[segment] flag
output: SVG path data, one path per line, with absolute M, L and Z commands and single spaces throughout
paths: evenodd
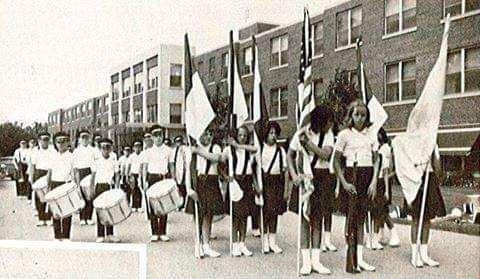
M 409 204 L 413 202 L 421 185 L 422 177 L 430 160 L 436 145 L 437 135 L 443 101 L 445 90 L 445 82 L 447 62 L 448 38 L 450 19 L 447 17 L 441 45 L 438 58 L 431 71 L 423 88 L 422 93 L 410 114 L 407 125 L 407 129 L 405 133 L 397 136 L 392 142 L 397 176 L 401 184 L 406 199 Z
M 233 33 L 234 32 L 230 31 L 230 40 L 229 61 L 228 76 L 229 84 L 229 88 L 231 107 L 231 114 L 235 117 L 236 121 L 236 126 L 232 128 L 237 128 L 241 126 L 248 118 L 248 109 L 245 98 L 238 69 L 237 57 L 235 53 L 235 49 L 233 41 Z
M 192 63 L 187 33 L 185 36 L 185 59 L 184 63 L 185 67 L 184 73 L 185 101 L 185 122 L 187 135 L 198 141 L 198 140 L 204 131 L 215 117 L 215 114 L 209 100 L 205 89 L 201 80 L 198 72 L 194 70 Z
M 252 37 L 253 47 L 252 45 L 253 53 L 253 57 L 254 64 L 253 68 L 254 76 L 253 86 L 252 107 L 252 120 L 254 123 L 254 144 L 261 152 L 262 144 L 260 143 L 264 142 L 268 133 L 267 129 L 268 123 L 268 112 L 266 107 L 266 103 L 264 98 L 261 80 L 258 58 L 258 49 L 256 43 L 255 37 Z
M 315 99 L 312 90 L 312 82 L 311 78 L 312 64 L 312 28 L 310 22 L 309 14 L 307 9 L 304 9 L 304 19 L 302 31 L 302 40 L 301 51 L 300 66 L 298 86 L 297 109 L 297 113 L 296 117 L 297 121 L 297 128 L 304 126 L 305 119 L 315 107 Z
M 363 63 L 361 55 L 360 42 L 358 39 L 356 44 L 357 52 L 357 60 L 358 64 L 357 69 L 358 82 L 363 101 L 367 106 L 370 113 L 370 120 L 373 124 L 370 128 L 370 136 L 377 142 L 377 134 L 380 129 L 388 119 L 388 114 L 372 92 L 365 73 L 364 63 Z

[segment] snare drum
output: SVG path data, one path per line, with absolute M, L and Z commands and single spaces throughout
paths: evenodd
M 90 201 L 93 200 L 95 193 L 95 184 L 92 184 L 91 181 L 91 174 L 90 174 L 86 176 L 80 181 L 80 184 L 81 190 L 86 200 Z
M 107 226 L 112 226 L 120 223 L 125 220 L 130 216 L 132 212 L 127 200 L 126 195 L 124 191 L 120 189 L 113 189 L 104 192 L 101 194 L 93 201 L 93 205 L 96 210 L 99 221 L 102 225 Z
M 61 185 L 54 189 L 50 191 L 45 195 L 45 199 L 49 206 L 54 216 L 58 218 L 58 217 L 63 218 L 70 216 L 77 211 L 85 207 L 85 201 L 82 196 L 79 188 L 74 182 L 70 182 Z
M 180 194 L 177 188 L 176 181 L 173 179 L 166 179 L 153 184 L 146 192 L 147 197 L 152 210 L 155 215 L 165 215 L 171 212 L 176 210 L 182 206 L 183 202 L 183 198 Z
M 45 201 L 45 196 L 48 192 L 47 176 L 45 175 L 36 180 L 32 185 L 32 190 L 35 191 L 35 192 L 36 195 L 43 204 Z

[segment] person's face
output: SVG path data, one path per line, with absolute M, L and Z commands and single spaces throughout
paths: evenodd
M 22 142 L 21 144 L 20 142 L 20 147 L 23 148 L 27 148 L 28 146 L 26 142 Z
M 124 149 L 123 153 L 126 157 L 127 156 L 130 154 L 130 150 L 126 149 Z
M 212 141 L 212 133 L 209 131 L 205 131 L 200 138 L 200 140 L 201 144 L 205 146 L 209 145 Z
M 277 139 L 277 134 L 275 128 L 271 127 L 269 131 L 267 137 L 267 143 L 271 145 L 275 144 Z
M 353 121 L 355 128 L 362 129 L 365 125 L 367 115 L 367 111 L 365 106 L 356 106 L 353 111 L 352 116 Z
M 69 139 L 65 137 L 61 137 L 56 139 L 56 146 L 59 152 L 63 152 L 62 153 L 68 150 L 69 146 Z
M 101 146 L 101 150 L 102 154 L 104 157 L 108 157 L 110 154 L 112 150 L 112 145 L 108 144 L 102 144 Z
M 240 144 L 246 144 L 248 139 L 247 136 L 248 136 L 247 132 L 245 128 L 241 128 L 238 130 L 237 139 Z
M 137 146 L 133 146 L 135 147 L 133 148 L 135 153 L 138 154 L 141 152 L 141 147 L 139 145 L 135 145 Z
M 46 149 L 48 148 L 49 142 L 49 137 L 41 137 L 39 140 L 39 145 L 42 147 L 40 148 Z
M 30 140 L 29 143 L 29 147 L 32 148 L 36 146 L 36 141 L 34 140 Z
M 156 146 L 160 146 L 163 142 L 163 132 L 161 131 L 156 131 L 152 133 L 153 141 Z
M 80 145 L 87 146 L 90 144 L 90 139 L 91 141 L 90 135 L 86 134 L 82 134 L 80 138 L 80 142 L 82 144 Z

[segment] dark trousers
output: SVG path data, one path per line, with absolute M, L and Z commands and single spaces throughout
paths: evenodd
M 251 215 L 252 227 L 253 230 L 258 229 L 260 229 L 260 209 L 256 210 L 255 209 L 255 213 Z
M 35 205 L 38 212 L 38 217 L 39 221 L 47 221 L 51 219 L 51 213 L 47 211 L 46 210 L 46 202 L 41 202 L 38 196 L 35 200 Z M 33 176 L 33 180 L 34 182 L 41 177 L 47 174 L 47 171 L 45 170 L 36 169 Z
M 55 239 L 66 239 L 70 238 L 70 233 L 72 220 L 72 216 L 68 216 L 70 217 L 58 218 L 53 218 L 54 235 Z M 50 189 L 53 189 L 65 183 L 66 182 L 62 182 L 52 181 L 51 180 Z
M 100 219 L 97 212 L 97 237 L 103 237 L 111 235 L 113 235 L 113 226 L 105 226 L 101 224 Z M 95 189 L 95 198 L 97 197 L 104 192 L 110 190 L 110 185 L 106 183 L 97 183 Z
M 84 197 L 85 202 L 85 206 L 84 208 L 80 210 L 80 220 L 91 220 L 93 216 L 93 198 L 92 200 L 88 200 Z M 89 168 L 85 168 L 81 169 L 78 169 L 80 180 L 81 180 L 88 175 L 91 174 L 91 169 Z
M 131 204 L 132 195 L 132 191 L 131 184 L 128 178 L 129 177 L 123 176 L 121 179 L 121 189 L 125 192 L 128 204 Z
M 28 165 L 23 163 L 19 163 L 19 167 L 20 177 L 18 181 L 17 182 L 17 196 L 27 196 L 28 194 L 28 178 L 27 171 Z M 20 180 L 22 177 L 24 181 L 20 182 Z
M 132 174 L 133 178 L 133 182 L 130 183 L 132 183 L 131 188 L 132 208 L 137 208 L 137 209 L 142 207 L 142 193 L 140 189 L 140 185 L 138 183 L 139 174 Z
M 167 215 L 162 215 L 158 216 L 154 214 L 152 209 L 150 208 L 149 212 L 147 212 L 150 220 L 151 226 L 152 235 L 164 235 L 166 234 L 167 224 Z M 167 177 L 163 175 L 158 174 L 154 174 L 148 173 L 147 176 L 147 182 L 149 186 L 150 187 L 157 182 L 162 180 Z

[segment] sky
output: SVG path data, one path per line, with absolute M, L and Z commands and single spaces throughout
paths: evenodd
M 126 1 L 122 0 L 108 1 L 66 1 L 0 0 L 0 107 L 0 123 L 7 121 L 23 123 L 27 125 L 35 121 L 46 122 L 49 112 L 57 109 L 71 106 L 85 99 L 107 93 L 109 89 L 109 75 L 112 67 L 164 43 L 182 45 L 184 32 L 188 32 L 191 46 L 195 47 L 197 53 L 202 53 L 227 44 L 229 30 L 233 30 L 236 37 L 239 29 L 255 22 L 265 22 L 283 25 L 301 21 L 303 17 L 303 7 L 307 6 L 312 16 L 320 13 L 325 9 L 347 0 L 314 0 L 298 1 L 272 0 L 202 1 L 192 0 Z

